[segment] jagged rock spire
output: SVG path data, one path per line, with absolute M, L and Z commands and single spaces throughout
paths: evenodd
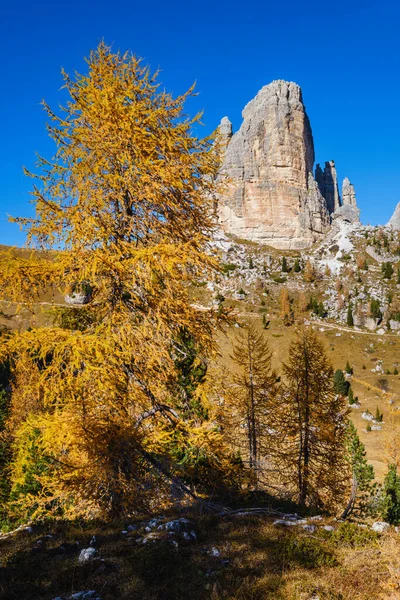
M 222 118 L 220 123 L 218 127 L 218 136 L 220 145 L 220 149 L 221 149 L 223 153 L 226 149 L 233 135 L 232 124 L 227 116 Z
M 347 177 L 344 178 L 342 185 L 342 197 L 343 205 L 353 206 L 355 207 L 357 206 L 355 190 L 353 184 L 351 184 L 351 183 Z
M 325 162 L 324 170 L 323 171 L 318 163 L 316 167 L 315 177 L 322 195 L 325 199 L 329 213 L 331 214 L 337 210 L 341 205 L 335 162 L 333 160 Z

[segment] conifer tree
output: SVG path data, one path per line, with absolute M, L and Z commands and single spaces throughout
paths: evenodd
M 300 272 L 301 270 L 300 262 L 298 258 L 296 258 L 295 261 L 293 268 L 293 271 L 296 273 Z
M 350 386 L 348 394 L 348 403 L 351 405 L 355 403 L 356 401 L 354 397 L 354 394 L 352 389 Z
M 284 255 L 282 259 L 282 264 L 281 268 L 282 272 L 288 273 L 288 270 L 287 260 L 285 256 Z
M 400 524 L 400 478 L 396 464 L 390 464 L 384 481 L 383 490 L 382 517 L 388 522 L 394 525 Z
M 346 400 L 341 396 L 336 394 L 333 385 L 333 369 L 328 360 L 322 343 L 312 329 L 305 329 L 298 332 L 290 346 L 288 363 L 284 365 L 285 382 L 278 412 L 281 424 L 278 437 L 282 454 L 282 471 L 286 470 L 290 482 L 296 480 L 297 498 L 301 506 L 307 505 L 316 507 L 331 506 L 342 500 L 347 475 L 345 464 L 345 441 L 348 409 Z
M 280 315 L 285 325 L 289 326 L 293 324 L 294 320 L 294 315 L 291 302 L 287 288 L 283 287 L 280 292 Z
M 44 498 L 51 495 L 53 508 L 76 513 L 100 511 L 117 515 L 144 505 L 155 486 L 160 492 L 172 481 L 190 481 L 192 471 L 212 485 L 225 478 L 221 435 L 197 406 L 196 423 L 192 422 L 195 387 L 200 398 L 202 372 L 193 378 L 192 350 L 182 362 L 176 356 L 182 351 L 182 330 L 201 362 L 214 351 L 213 331 L 220 318 L 215 310 L 204 314 L 190 304 L 187 283 L 206 279 L 218 266 L 207 250 L 213 226 L 212 209 L 219 159 L 218 143 L 213 138 L 199 139 L 192 132 L 201 117 L 187 118 L 183 106 L 194 90 L 175 98 L 158 87 L 157 78 L 135 55 L 114 53 L 103 43 L 88 57 L 88 74 L 63 75 L 69 101 L 58 115 L 44 104 L 50 123 L 47 130 L 58 147 L 53 160 L 39 159 L 38 186 L 33 187 L 36 217 L 16 220 L 27 229 L 29 247 L 36 251 L 28 258 L 1 255 L 0 286 L 4 299 L 31 302 L 34 296 L 56 288 L 64 293 L 90 285 L 91 295 L 84 310 L 88 317 L 78 329 L 60 325 L 11 334 L 0 347 L 0 359 L 10 358 L 13 375 L 13 400 L 9 426 L 17 446 L 12 471 L 14 486 L 21 485 L 24 462 L 31 460 L 25 441 L 35 434 L 35 444 L 50 460 L 50 467 L 38 475 Z M 27 515 L 39 510 L 40 498 L 20 494 L 16 501 Z M 188 401 L 181 402 L 183 389 Z
M 345 370 L 348 375 L 353 375 L 353 369 L 348 360 L 346 362 Z
M 316 272 L 313 264 L 308 260 L 305 265 L 303 272 L 303 276 L 304 280 L 308 283 L 313 283 L 316 279 Z
M 333 379 L 334 385 L 334 389 L 336 393 L 341 395 L 342 396 L 347 396 L 349 392 L 350 386 L 349 382 L 346 379 L 344 375 L 342 370 L 339 369 L 335 371 Z
M 353 311 L 353 307 L 351 303 L 349 303 L 347 314 L 347 324 L 349 327 L 353 327 L 354 326 Z
M 382 272 L 385 279 L 391 279 L 393 275 L 394 271 L 392 263 L 388 262 L 387 262 L 382 265 Z
M 246 448 L 243 452 L 254 475 L 255 480 L 258 481 L 260 470 L 260 458 L 269 454 L 268 442 L 270 429 L 274 419 L 274 409 L 277 390 L 277 377 L 271 366 L 271 354 L 268 344 L 252 323 L 248 323 L 238 336 L 234 344 L 232 358 L 235 365 L 235 370 L 232 376 L 232 386 L 228 395 L 228 408 L 231 420 L 231 428 L 235 433 L 244 427 L 246 434 Z
M 365 447 L 358 437 L 357 431 L 353 423 L 349 421 L 347 428 L 346 444 L 347 450 L 347 458 L 351 466 L 352 476 L 352 483 L 349 501 L 341 517 L 346 518 L 354 512 L 362 513 L 364 512 L 371 497 L 374 487 L 372 483 L 375 477 L 373 466 L 367 463 Z

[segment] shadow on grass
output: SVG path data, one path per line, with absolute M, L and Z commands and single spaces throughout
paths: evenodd
M 122 535 L 123 524 L 88 523 L 79 526 L 69 523 L 60 523 L 44 527 L 35 527 L 32 534 L 18 533 L 15 537 L 0 541 L 0 600 L 51 600 L 57 596 L 66 597 L 77 591 L 95 589 L 103 600 L 204 600 L 280 598 L 279 591 L 283 583 L 283 574 L 295 569 L 311 570 L 337 565 L 335 553 L 327 547 L 325 542 L 308 537 L 297 532 L 280 529 L 267 522 L 264 517 L 239 517 L 235 518 L 195 517 L 199 532 L 199 541 L 195 545 L 179 541 L 178 549 L 165 539 L 143 545 L 136 543 L 135 538 Z M 87 547 L 90 539 L 95 533 L 99 542 L 99 557 L 87 564 L 78 564 L 79 549 Z M 52 538 L 44 539 L 47 533 L 53 534 Z

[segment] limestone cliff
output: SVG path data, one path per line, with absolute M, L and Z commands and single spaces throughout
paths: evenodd
M 387 225 L 391 227 L 396 230 L 400 230 L 400 201 L 397 205 L 393 214 Z
M 229 120 L 225 118 L 220 127 L 221 137 L 227 142 L 221 175 L 229 177 L 226 191 L 220 199 L 218 209 L 220 222 L 225 231 L 247 239 L 263 242 L 279 248 L 302 248 L 310 245 L 330 228 L 330 216 L 327 204 L 313 176 L 314 156 L 314 146 L 310 124 L 304 106 L 300 87 L 294 83 L 279 80 L 265 86 L 243 110 L 243 122 L 238 132 L 230 138 Z
M 331 214 L 337 210 L 341 206 L 335 162 L 333 160 L 325 162 L 324 170 L 323 171 L 318 163 L 316 167 L 315 177 L 322 195 L 326 201 L 328 212 Z

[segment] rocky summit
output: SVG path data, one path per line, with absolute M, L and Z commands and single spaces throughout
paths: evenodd
M 398 230 L 400 230 L 400 201 L 397 205 L 393 214 L 387 225 L 393 229 Z
M 354 188 L 346 177 L 343 187 L 343 204 L 340 197 L 334 160 L 326 162 L 323 170 L 318 164 L 314 175 L 314 145 L 311 127 L 305 108 L 300 87 L 295 83 L 278 80 L 262 88 L 243 110 L 243 123 L 236 133 L 232 135 L 232 126 L 227 116 L 222 119 L 219 129 L 221 145 L 224 157 L 220 173 L 222 179 L 226 179 L 225 189 L 219 200 L 218 211 L 220 223 L 225 232 L 243 238 L 261 242 L 282 249 L 301 249 L 309 246 L 328 231 L 334 214 L 352 222 L 358 220 L 359 213 L 356 204 Z M 349 207 L 341 211 L 342 204 Z

